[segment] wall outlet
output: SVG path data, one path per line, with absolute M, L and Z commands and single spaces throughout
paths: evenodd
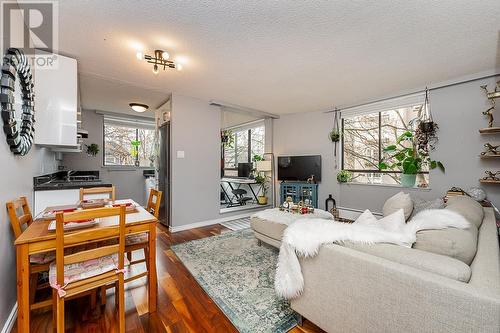
M 177 151 L 177 158 L 185 158 L 185 151 Z

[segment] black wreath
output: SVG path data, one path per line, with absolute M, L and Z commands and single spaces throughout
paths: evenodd
M 28 59 L 21 50 L 14 48 L 9 48 L 4 56 L 0 84 L 1 88 L 0 92 L 1 114 L 3 121 L 3 127 L 11 151 L 17 155 L 26 155 L 29 151 L 33 143 L 34 135 L 34 125 L 35 121 L 34 114 L 34 84 L 30 65 Z M 16 78 L 16 74 L 20 81 L 22 101 L 22 114 L 20 127 L 19 128 L 15 119 L 14 96 Z

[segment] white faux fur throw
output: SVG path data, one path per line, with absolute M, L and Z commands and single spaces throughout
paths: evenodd
M 256 213 L 252 216 L 277 223 L 289 225 L 293 223 L 298 220 L 305 219 L 326 219 L 333 220 L 333 215 L 327 211 L 319 209 L 315 209 L 312 214 L 301 214 L 288 212 L 284 211 L 280 211 L 279 208 L 274 208 L 272 209 L 267 209 Z
M 370 244 L 377 243 L 390 243 L 410 247 L 416 240 L 416 233 L 421 230 L 432 229 L 444 229 L 450 227 L 465 229 L 471 225 L 461 214 L 445 209 L 434 209 L 420 212 L 409 222 L 399 227 L 394 231 L 376 224 L 364 225 L 357 223 L 348 224 L 321 219 L 302 219 L 295 222 L 285 230 L 281 244 L 275 279 L 275 289 L 278 295 L 287 299 L 291 299 L 300 295 L 303 290 L 304 282 L 299 261 L 297 255 L 304 257 L 312 257 L 316 255 L 323 244 L 348 241 L 358 243 Z

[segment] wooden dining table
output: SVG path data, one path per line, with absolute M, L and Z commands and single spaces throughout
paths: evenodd
M 52 251 L 56 249 L 56 238 L 55 233 L 47 230 L 51 220 L 43 217 L 44 212 L 62 210 L 68 208 L 68 206 L 56 206 L 52 207 L 48 207 L 38 216 L 34 220 L 15 241 L 16 251 L 18 315 L 17 321 L 18 325 L 18 332 L 30 332 L 30 311 L 29 298 L 30 264 L 29 257 L 34 254 Z M 157 218 L 155 217 L 138 204 L 136 204 L 137 208 L 126 214 L 126 235 L 142 233 L 149 233 L 149 258 L 148 297 L 149 313 L 155 312 L 157 307 L 157 285 L 156 262 L 156 226 Z M 98 218 L 98 223 L 91 227 L 96 229 L 114 227 L 118 226 L 119 220 L 118 216 Z M 129 202 L 132 200 L 128 199 L 126 200 L 118 200 L 113 203 Z

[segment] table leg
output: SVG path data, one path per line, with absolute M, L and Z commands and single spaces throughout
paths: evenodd
M 149 249 L 148 253 L 149 257 L 149 278 L 148 280 L 149 284 L 148 291 L 148 296 L 149 312 L 151 313 L 156 311 L 157 307 L 157 283 L 156 260 L 156 224 L 151 222 L 149 233 Z
M 17 332 L 30 332 L 30 316 L 29 293 L 29 277 L 30 273 L 29 268 L 29 264 L 28 245 L 26 244 L 16 246 L 17 291 L 18 312 L 17 321 Z

